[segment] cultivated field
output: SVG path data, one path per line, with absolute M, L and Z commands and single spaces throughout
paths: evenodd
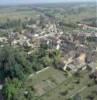
M 30 88 L 33 87 L 34 89 L 34 93 L 36 94 L 37 98 L 41 99 L 42 100 L 68 100 L 75 97 L 77 95 L 83 99 L 81 100 L 90 100 L 88 99 L 93 93 L 94 99 L 95 100 L 97 100 L 97 93 L 96 95 L 97 89 L 96 91 L 97 86 L 94 82 L 94 81 L 89 78 L 89 72 L 87 71 L 82 72 L 81 71 L 80 76 L 76 76 L 72 75 L 73 76 L 68 76 L 66 72 L 61 71 L 50 67 L 51 68 L 48 68 L 42 72 L 32 75 L 32 77 L 29 77 L 31 78 L 26 81 L 28 82 L 25 82 L 25 86 L 26 88 Z

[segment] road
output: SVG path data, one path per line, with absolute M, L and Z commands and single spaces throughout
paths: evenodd
M 51 67 L 47 67 L 43 69 L 39 71 L 38 71 L 34 74 L 33 73 L 28 76 L 28 79 L 30 79 L 35 75 L 37 75 L 42 72 L 43 72 Z
M 58 33 L 52 32 L 50 34 L 42 35 L 44 36 L 39 36 L 38 39 L 47 38 L 45 37 L 50 37 L 51 35 L 51 37 L 57 34 Z

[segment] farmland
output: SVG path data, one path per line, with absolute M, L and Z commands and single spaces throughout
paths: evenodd
M 49 66 L 46 70 L 37 74 L 36 73 L 26 81 L 24 86 L 26 91 L 26 88 L 30 88 L 33 87 L 35 94 L 37 97 L 38 98 L 42 100 L 68 100 L 73 98 L 77 95 L 83 100 L 88 100 L 88 96 L 91 96 L 93 93 L 94 98 L 94 100 L 96 100 L 97 98 L 96 94 L 95 94 L 97 92 L 96 90 L 97 84 L 93 83 L 95 82 L 89 78 L 89 74 L 90 72 L 88 71 L 80 72 L 80 75 L 78 76 L 73 75 L 73 73 L 70 77 L 68 73 L 67 75 L 67 72 L 64 72 L 50 67 Z M 93 91 L 95 92 L 94 94 L 93 92 Z
M 3 13 L 1 14 L 0 15 L 0 22 L 6 22 L 7 19 L 15 20 L 17 19 L 21 19 L 24 20 L 27 16 L 29 18 L 30 17 L 34 18 L 39 14 L 33 10 L 32 10 L 28 8 L 22 7 L 24 8 L 20 7 L 20 9 L 17 7 L 6 7 L 8 8 L 4 8 L 0 9 L 0 13 Z
M 11 6 L 4 7 L 0 7 L 1 9 L 0 8 L 0 13 L 3 13 L 1 14 L 0 15 L 0 21 L 3 22 L 7 20 L 5 19 L 9 19 L 13 20 L 18 19 L 24 20 L 26 18 L 37 18 L 37 16 L 41 14 L 45 14 L 49 16 L 51 16 L 59 20 L 62 20 L 66 22 L 67 24 L 67 22 L 74 23 L 79 21 L 79 22 L 85 19 L 92 18 L 96 17 L 96 12 L 95 14 L 96 10 L 96 5 L 92 3 L 90 4 L 86 4 L 88 3 L 84 4 L 82 3 L 80 8 L 79 5 L 80 7 L 80 3 L 77 3 L 73 4 L 65 4 L 67 5 L 63 4 L 55 4 L 55 6 L 52 5 L 54 4 L 50 5 L 49 4 L 45 6 L 46 5 L 38 5 L 34 6 L 34 5 L 15 6 L 9 7 Z M 40 9 L 35 9 L 38 7 Z

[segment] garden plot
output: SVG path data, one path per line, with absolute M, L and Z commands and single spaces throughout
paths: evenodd
M 93 85 L 94 83 L 94 81 L 90 79 L 88 75 L 89 75 L 89 72 L 85 71 L 81 73 L 80 72 L 80 76 L 73 76 L 69 77 L 60 84 L 58 85 L 53 89 L 45 94 L 46 95 L 41 96 L 41 99 L 44 100 L 67 100 L 71 99 L 77 95 L 78 94 L 81 96 L 82 100 L 88 100 L 90 99 L 86 99 L 88 95 L 89 97 L 91 94 L 92 93 L 93 94 L 95 99 L 93 100 L 97 100 L 97 92 L 96 88 L 97 90 L 97 85 Z M 91 87 L 88 87 L 88 84 L 91 84 Z
M 31 76 L 29 80 L 27 80 L 26 85 L 26 87 L 30 87 L 33 86 L 35 93 L 37 96 L 41 96 L 45 94 L 47 92 L 51 90 L 61 83 L 65 80 L 66 80 L 65 72 L 63 72 L 59 70 L 55 69 L 51 67 L 49 67 L 49 68 L 44 71 L 43 71 L 38 74 L 34 74 L 31 79 Z

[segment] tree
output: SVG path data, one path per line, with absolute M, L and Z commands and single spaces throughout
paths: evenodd
M 62 53 L 58 50 L 55 50 L 50 54 L 53 61 L 53 65 L 56 67 L 60 64 L 61 54 Z
M 41 47 L 36 50 L 30 55 L 29 56 L 28 58 L 32 65 L 32 69 L 34 69 L 34 71 L 38 71 L 42 69 L 51 65 L 52 65 L 52 59 L 49 57 L 48 48 L 45 44 L 41 44 L 40 46 Z
M 63 96 L 66 96 L 68 94 L 68 90 L 64 91 L 60 93 L 62 97 Z
M 4 87 L 2 91 L 3 91 L 3 94 L 5 98 L 5 100 L 13 100 L 14 96 L 16 95 L 19 90 L 21 86 L 21 82 L 17 79 L 12 79 L 14 80 L 7 79 L 5 82 Z
M 17 78 L 21 80 L 24 79 L 24 78 L 26 75 L 31 73 L 32 71 L 31 64 L 27 59 L 27 58 L 26 54 L 22 51 L 21 52 L 17 49 L 13 49 L 15 48 L 8 46 L 3 47 L 5 48 L 0 48 L 0 75 L 2 73 L 3 76 L 1 77 L 4 79 L 10 77 L 8 78 L 14 79 L 12 78 Z
M 73 100 L 82 100 L 80 95 L 78 94 L 76 94 L 73 98 Z

